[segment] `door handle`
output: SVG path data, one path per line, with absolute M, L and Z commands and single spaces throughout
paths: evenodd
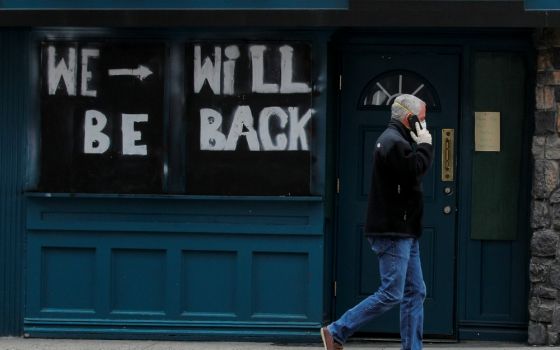
M 442 152 L 441 181 L 447 182 L 454 181 L 454 129 L 442 129 Z

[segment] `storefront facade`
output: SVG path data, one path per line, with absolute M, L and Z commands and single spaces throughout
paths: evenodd
M 203 10 L 195 1 L 183 9 L 173 1 L 163 2 L 158 9 L 115 9 L 115 4 L 91 1 L 92 10 L 70 9 L 57 2 L 29 2 L 27 9 L 15 9 L 9 0 L 0 11 L 0 86 L 1 244 L 2 277 L 1 334 L 43 337 L 318 340 L 318 328 L 376 289 L 378 277 L 375 257 L 360 235 L 368 189 L 371 148 L 389 119 L 389 103 L 401 93 L 414 93 L 428 103 L 429 128 L 434 137 L 435 161 L 424 183 L 426 214 L 421 250 L 428 295 L 426 302 L 426 338 L 527 341 L 534 344 L 556 344 L 556 269 L 555 192 L 559 181 L 554 149 L 557 136 L 555 83 L 555 25 L 560 19 L 556 12 L 526 11 L 522 2 L 368 2 L 335 0 L 305 4 L 272 2 L 265 9 L 244 0 L 226 10 L 217 0 Z M 366 327 L 358 336 L 389 337 L 397 335 L 398 313 L 394 311 Z M 483 18 L 500 11 L 505 14 L 489 22 Z

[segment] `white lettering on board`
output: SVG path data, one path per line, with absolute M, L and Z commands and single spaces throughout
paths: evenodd
M 201 150 L 224 150 L 226 142 L 226 136 L 221 132 L 222 120 L 223 120 L 222 116 L 218 111 L 208 108 L 202 108 L 200 111 L 200 146 Z
M 267 49 L 267 47 L 263 45 L 255 45 L 250 47 L 251 58 L 252 66 L 252 91 L 256 93 L 279 93 L 279 88 L 278 84 L 272 83 L 264 83 L 264 53 Z
M 89 58 L 99 58 L 99 49 L 81 49 L 81 64 L 82 62 L 81 71 L 81 96 L 97 97 L 97 90 L 89 90 L 88 86 L 88 82 L 92 79 L 92 72 L 88 70 Z
M 244 136 L 250 151 L 309 151 L 309 123 L 314 113 L 313 109 L 305 110 L 303 106 L 279 107 L 277 103 L 261 108 L 257 120 L 253 118 L 253 112 L 257 117 L 257 111 L 252 111 L 251 100 L 259 98 L 251 95 L 248 101 L 244 83 L 238 86 L 241 91 L 236 91 L 236 66 L 241 54 L 248 54 L 251 66 L 250 79 L 252 79 L 250 89 L 253 94 L 308 94 L 311 99 L 312 88 L 308 63 L 305 56 L 295 56 L 293 45 L 272 46 L 260 44 L 249 45 L 248 49 L 240 50 L 240 45 L 208 45 L 207 50 L 213 49 L 213 56 L 202 57 L 202 48 L 204 44 L 194 45 L 194 93 L 199 93 L 207 82 L 213 94 L 228 96 L 237 95 L 241 103 L 234 107 L 232 114 L 225 119 L 219 110 L 230 107 L 229 97 L 223 101 L 226 105 L 216 108 L 222 101 L 211 98 L 211 105 L 200 108 L 200 149 L 208 151 L 236 151 L 239 141 Z M 282 105 L 287 100 L 278 96 Z M 265 74 L 268 79 L 275 79 L 275 81 L 265 81 Z M 238 73 L 245 72 L 243 68 Z M 298 75 L 299 70 L 303 73 Z
M 107 119 L 104 114 L 96 110 L 87 110 L 85 114 L 84 129 L 85 134 L 84 137 L 84 153 L 89 154 L 101 154 L 107 151 L 110 146 L 110 138 L 102 132 L 107 123 Z
M 250 107 L 246 105 L 236 107 L 227 138 L 222 130 L 223 118 L 219 111 L 209 108 L 200 108 L 200 149 L 208 151 L 236 151 L 240 137 L 245 137 L 250 151 L 286 151 L 309 150 L 306 128 L 308 123 L 311 119 L 314 109 L 309 109 L 300 119 L 298 107 L 288 107 L 288 113 L 282 107 L 264 107 L 259 114 L 259 121 L 258 134 L 254 127 L 254 119 Z M 273 140 L 270 130 L 272 117 L 278 118 L 280 128 L 285 131 L 277 134 Z
M 147 145 L 137 145 L 136 142 L 141 140 L 141 132 L 135 130 L 134 125 L 136 123 L 144 122 L 148 122 L 148 114 L 128 114 L 122 113 L 122 138 L 123 146 L 122 151 L 123 155 L 147 155 Z
M 141 81 L 142 81 L 154 73 L 145 65 L 138 65 L 137 69 L 131 68 L 122 68 L 108 69 L 108 76 L 130 76 L 135 77 Z
M 285 128 L 288 122 L 288 115 L 282 108 L 278 107 L 265 107 L 261 112 L 259 118 L 259 135 L 261 140 L 262 146 L 265 151 L 285 150 L 288 142 L 287 136 L 285 134 L 281 134 L 277 135 L 275 143 L 273 143 L 271 138 L 270 131 L 270 118 L 274 116 L 280 119 L 280 126 L 283 130 Z
M 225 147 L 225 151 L 233 151 L 236 149 L 239 138 L 242 136 L 246 138 L 250 151 L 259 151 L 260 147 L 257 133 L 253 126 L 253 118 L 250 107 L 241 105 L 243 106 L 238 106 L 235 112 L 230 130 L 227 139 Z
M 199 94 L 206 80 L 215 95 L 220 95 L 221 61 L 221 49 L 218 45 L 214 47 L 214 64 L 209 57 L 204 57 L 204 63 L 202 63 L 201 50 L 201 45 L 195 45 L 194 50 L 194 92 Z
M 305 127 L 311 118 L 314 111 L 310 109 L 299 119 L 298 113 L 299 107 L 289 107 L 288 109 L 290 117 L 290 130 L 289 151 L 298 150 L 298 140 L 301 141 L 301 150 L 309 150 L 309 146 L 307 140 L 307 136 L 305 131 Z
M 57 89 L 62 78 L 66 87 L 67 94 L 71 96 L 76 96 L 76 78 L 77 73 L 76 50 L 75 48 L 68 48 L 68 65 L 63 56 L 56 65 L 56 48 L 52 45 L 48 47 L 47 53 L 48 57 L 47 62 L 48 60 L 48 92 L 50 96 L 56 94 Z
M 311 92 L 310 86 L 306 83 L 297 82 L 293 82 L 293 49 L 290 45 L 285 45 L 281 47 L 280 46 L 279 50 L 281 54 L 281 76 L 280 93 L 286 94 L 299 93 L 307 93 Z
M 240 52 L 238 46 L 232 45 L 225 48 L 225 56 L 229 59 L 223 63 L 223 91 L 224 95 L 234 95 L 235 71 L 235 60 L 240 57 Z

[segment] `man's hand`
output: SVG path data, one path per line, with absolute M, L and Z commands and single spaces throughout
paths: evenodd
M 418 144 L 425 143 L 432 144 L 432 137 L 428 130 L 427 131 L 427 127 L 421 128 L 419 122 L 415 123 L 415 128 L 417 132 L 417 136 L 411 131 L 410 133 L 413 140 Z

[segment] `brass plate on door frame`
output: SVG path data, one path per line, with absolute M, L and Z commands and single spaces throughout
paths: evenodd
M 454 181 L 454 129 L 442 129 L 441 159 L 441 181 L 447 182 Z

